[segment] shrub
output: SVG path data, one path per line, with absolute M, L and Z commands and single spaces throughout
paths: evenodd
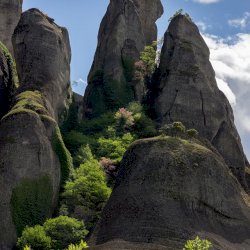
M 69 250 L 81 250 L 89 248 L 88 247 L 87 243 L 83 241 L 82 240 L 79 244 L 75 245 L 74 244 L 68 245 L 70 246 L 66 249 Z
M 188 129 L 186 132 L 188 135 L 189 136 L 192 138 L 196 138 L 198 135 L 199 134 L 197 130 L 195 129 Z
M 184 248 L 182 249 L 185 250 L 208 250 L 212 247 L 212 243 L 209 241 L 205 239 L 205 240 L 200 239 L 198 236 L 193 240 L 188 240 L 186 243 Z
M 124 136 L 109 139 L 109 138 L 100 137 L 98 140 L 98 145 L 99 145 L 97 154 L 98 158 L 105 157 L 115 161 L 116 161 L 120 162 L 124 154 L 129 146 L 134 140 L 134 138 L 131 133 L 126 133 L 122 135 Z
M 156 48 L 157 42 L 153 42 L 152 45 L 148 45 L 143 48 L 145 49 L 141 52 L 140 56 L 140 60 L 144 63 L 146 69 L 146 73 L 151 76 L 154 71 L 156 66 Z
M 125 108 L 120 108 L 115 114 L 115 119 L 117 123 L 118 129 L 125 130 L 129 130 L 134 124 L 134 119 L 132 113 L 133 115 L 133 113 L 129 111 Z
M 86 163 L 87 161 L 91 161 L 95 158 L 94 157 L 90 148 L 88 144 L 85 146 L 81 146 L 78 150 L 75 156 L 74 157 L 74 165 L 77 167 L 79 167 L 81 163 L 82 164 Z
M 85 228 L 84 224 L 76 219 L 65 216 L 61 216 L 52 219 L 48 219 L 44 224 L 44 229 L 46 233 L 52 240 L 52 248 L 55 249 L 64 249 L 71 243 L 75 244 L 79 242 L 86 236 L 88 232 Z
M 74 179 L 66 182 L 65 189 L 64 193 L 62 194 L 63 200 L 63 205 L 66 206 L 70 215 L 75 216 L 80 219 L 84 219 L 85 222 L 88 229 L 92 227 L 99 217 L 99 215 L 105 203 L 109 197 L 111 193 L 111 189 L 107 187 L 106 177 L 104 172 L 101 168 L 99 162 L 93 159 L 84 163 L 76 170 L 76 174 Z M 80 210 L 79 214 L 76 214 L 76 207 Z
M 52 243 L 52 241 L 50 237 L 46 235 L 45 231 L 43 227 L 39 225 L 37 225 L 33 227 L 29 227 L 25 228 L 23 232 L 22 231 L 22 236 L 18 239 L 17 246 L 20 249 L 28 250 L 28 249 L 32 248 L 32 250 L 46 250 L 51 249 Z

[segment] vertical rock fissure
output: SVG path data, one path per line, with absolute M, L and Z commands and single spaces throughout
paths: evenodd
M 171 112 L 173 108 L 177 98 L 179 90 L 177 88 L 176 91 L 173 101 L 170 106 L 169 110 L 165 113 L 163 117 L 166 117 L 168 114 L 169 117 L 169 119 L 172 123 L 173 121 L 173 120 L 171 116 Z
M 204 126 L 207 126 L 206 117 L 206 115 L 204 109 L 204 100 L 202 91 L 200 91 L 201 103 L 202 114 L 203 116 L 204 122 Z

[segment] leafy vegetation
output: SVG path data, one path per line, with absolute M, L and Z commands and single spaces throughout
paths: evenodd
M 51 249 L 52 243 L 52 239 L 48 236 L 47 236 L 45 231 L 43 227 L 39 225 L 37 225 L 33 227 L 26 227 L 22 233 L 22 236 L 18 239 L 17 246 L 19 249 L 30 250 L 32 246 L 32 250 L 44 250 Z
M 71 171 L 73 168 L 73 164 L 71 156 L 64 143 L 62 138 L 60 130 L 58 126 L 56 126 L 54 135 L 53 142 L 54 149 L 60 161 L 61 169 L 61 185 L 63 185 L 70 175 Z
M 98 219 L 104 205 L 111 193 L 111 189 L 107 185 L 106 177 L 104 172 L 101 168 L 99 162 L 93 158 L 93 156 L 89 155 L 85 159 L 85 163 L 80 165 L 80 167 L 76 170 L 75 177 L 71 180 L 67 181 L 65 186 L 65 190 L 62 195 L 63 200 L 62 203 L 63 205 L 61 211 L 62 214 L 68 214 L 78 218 L 84 220 L 88 229 L 92 228 Z
M 22 235 L 18 239 L 17 248 L 21 249 L 44 250 L 50 250 L 55 249 L 59 250 L 68 248 L 72 249 L 73 245 L 76 249 L 86 249 L 87 245 L 82 240 L 86 236 L 88 232 L 85 228 L 84 224 L 76 219 L 65 216 L 60 216 L 53 219 L 49 219 L 42 225 L 44 226 L 37 225 L 33 227 L 26 227 L 22 233 Z M 79 244 L 77 245 L 74 246 L 74 244 Z
M 17 73 L 15 60 L 13 58 L 6 46 L 0 41 L 0 49 L 2 50 L 5 57 L 7 61 L 7 64 L 10 71 L 10 76 L 12 84 L 13 85 L 9 86 L 11 88 L 10 91 L 12 95 L 14 92 L 19 86 L 18 74 Z
M 68 245 L 70 246 L 66 249 L 69 250 L 81 250 L 89 248 L 88 247 L 87 243 L 83 241 L 82 240 L 79 244 L 75 245 L 74 244 Z
M 23 229 L 27 226 L 32 226 L 43 223 L 50 214 L 51 205 L 52 199 L 52 182 L 48 176 L 44 176 L 37 179 L 24 179 L 20 182 L 18 186 L 14 188 L 11 198 L 11 208 L 12 218 L 17 230 L 17 234 L 21 235 Z
M 61 216 L 51 219 L 49 219 L 45 222 L 43 226 L 46 233 L 52 240 L 52 249 L 65 249 L 69 244 L 70 243 L 76 244 L 80 242 L 86 236 L 88 232 L 85 228 L 85 225 L 81 222 L 73 218 L 72 218 L 65 216 Z
M 186 16 L 188 19 L 188 20 L 192 22 L 192 19 L 188 13 L 184 13 L 183 9 L 179 9 L 179 10 L 175 12 L 175 14 L 171 17 L 170 17 L 168 21 L 170 22 L 176 17 L 180 15 Z
M 205 239 L 205 240 L 200 239 L 198 236 L 193 240 L 188 240 L 186 243 L 184 248 L 182 249 L 185 250 L 207 250 L 211 249 L 212 245 L 213 244 L 209 241 Z

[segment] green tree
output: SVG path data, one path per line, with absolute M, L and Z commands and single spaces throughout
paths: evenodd
M 86 145 L 84 145 L 79 148 L 75 156 L 74 157 L 74 165 L 77 167 L 79 167 L 81 163 L 82 164 L 86 163 L 87 161 L 91 161 L 95 158 L 94 157 L 90 148 L 88 144 Z
M 200 239 L 198 236 L 193 240 L 188 240 L 186 243 L 184 248 L 182 249 L 185 250 L 208 250 L 212 247 L 212 243 L 209 241 L 205 239 L 205 240 Z
M 71 243 L 76 244 L 80 242 L 86 236 L 88 232 L 85 227 L 84 223 L 77 220 L 78 219 L 68 217 L 66 216 L 60 216 L 52 219 L 48 219 L 44 224 L 44 229 L 46 233 L 52 240 L 52 248 L 55 249 L 64 249 Z
M 94 159 L 81 164 L 80 166 L 76 171 L 75 178 L 66 182 L 64 194 L 63 192 L 62 196 L 63 200 L 62 203 L 64 206 L 64 211 L 66 206 L 69 214 L 85 221 L 87 228 L 90 229 L 98 219 L 104 205 L 111 193 L 111 189 L 107 185 L 106 176 L 98 161 Z
M 145 46 L 143 51 L 142 51 L 140 55 L 140 59 L 144 64 L 146 68 L 146 74 L 150 76 L 154 72 L 156 65 L 156 50 L 157 42 L 158 41 L 154 42 L 150 45 Z
M 52 239 L 48 236 L 47 236 L 45 231 L 43 227 L 39 225 L 37 225 L 33 227 L 26 227 L 23 231 L 21 237 L 18 239 L 17 246 L 20 249 L 22 249 L 26 247 L 26 250 L 27 250 L 27 247 L 31 248 L 34 250 L 46 250 L 51 249 L 52 243 Z

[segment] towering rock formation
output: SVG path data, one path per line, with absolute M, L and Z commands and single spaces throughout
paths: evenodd
M 161 249 L 172 250 L 183 249 L 186 240 L 193 238 L 198 235 L 202 238 L 207 238 L 213 243 L 214 249 L 225 250 L 239 250 L 250 249 L 250 197 L 245 193 L 235 177 L 230 172 L 223 159 L 210 144 L 209 149 L 198 141 L 191 141 L 170 137 L 162 137 L 142 140 L 135 142 L 126 153 L 123 159 L 117 181 L 110 199 L 104 209 L 101 220 L 92 238 L 92 244 L 96 246 L 90 249 L 114 250 L 119 249 Z
M 16 242 L 17 236 L 26 225 L 41 224 L 46 217 L 51 216 L 57 204 L 60 185 L 67 177 L 72 166 L 71 158 L 63 143 L 59 129 L 56 121 L 69 101 L 71 95 L 70 91 L 69 80 L 70 49 L 68 36 L 66 30 L 55 24 L 52 20 L 35 8 L 23 13 L 14 35 L 13 41 L 21 83 L 11 109 L 2 119 L 0 123 L 0 217 L 1 224 L 0 231 L 0 250 L 7 250 L 12 249 Z
M 52 116 L 58 121 L 58 115 L 61 115 L 67 106 L 72 94 L 70 84 L 70 67 L 71 53 L 68 33 L 66 29 L 55 24 L 53 19 L 50 18 L 35 8 L 23 13 L 23 14 L 13 36 L 13 43 L 19 78 L 20 82 L 21 82 L 20 91 L 31 90 L 38 90 L 42 92 L 44 96 L 48 101 L 47 105 Z
M 165 35 L 160 64 L 160 78 L 157 91 L 157 96 L 155 102 L 155 106 L 158 119 L 161 125 L 176 121 L 180 121 L 184 123 L 186 127 L 197 129 L 201 135 L 209 140 L 221 154 L 232 171 L 244 187 L 246 187 L 245 180 L 245 167 L 248 163 L 243 151 L 240 139 L 234 124 L 234 119 L 231 107 L 225 95 L 218 89 L 215 78 L 215 73 L 209 60 L 209 50 L 200 34 L 198 29 L 194 23 L 187 17 L 183 15 L 179 15 L 172 20 Z
M 163 9 L 160 0 L 111 0 L 107 12 L 102 21 L 99 32 L 97 49 L 92 67 L 88 79 L 89 84 L 86 90 L 84 100 L 84 108 L 86 116 L 96 116 L 108 110 L 115 109 L 135 99 L 135 96 L 140 96 L 143 94 L 135 93 L 137 89 L 142 89 L 132 85 L 132 77 L 134 62 L 138 60 L 141 52 L 146 44 L 150 44 L 157 39 L 157 29 L 155 23 L 158 18 L 162 15 Z
M 22 10 L 22 4 L 23 0 L 1 0 L 0 3 L 0 41 L 4 44 L 5 44 L 12 54 L 13 54 L 13 50 L 11 40 L 12 35 L 17 24 L 20 18 Z

